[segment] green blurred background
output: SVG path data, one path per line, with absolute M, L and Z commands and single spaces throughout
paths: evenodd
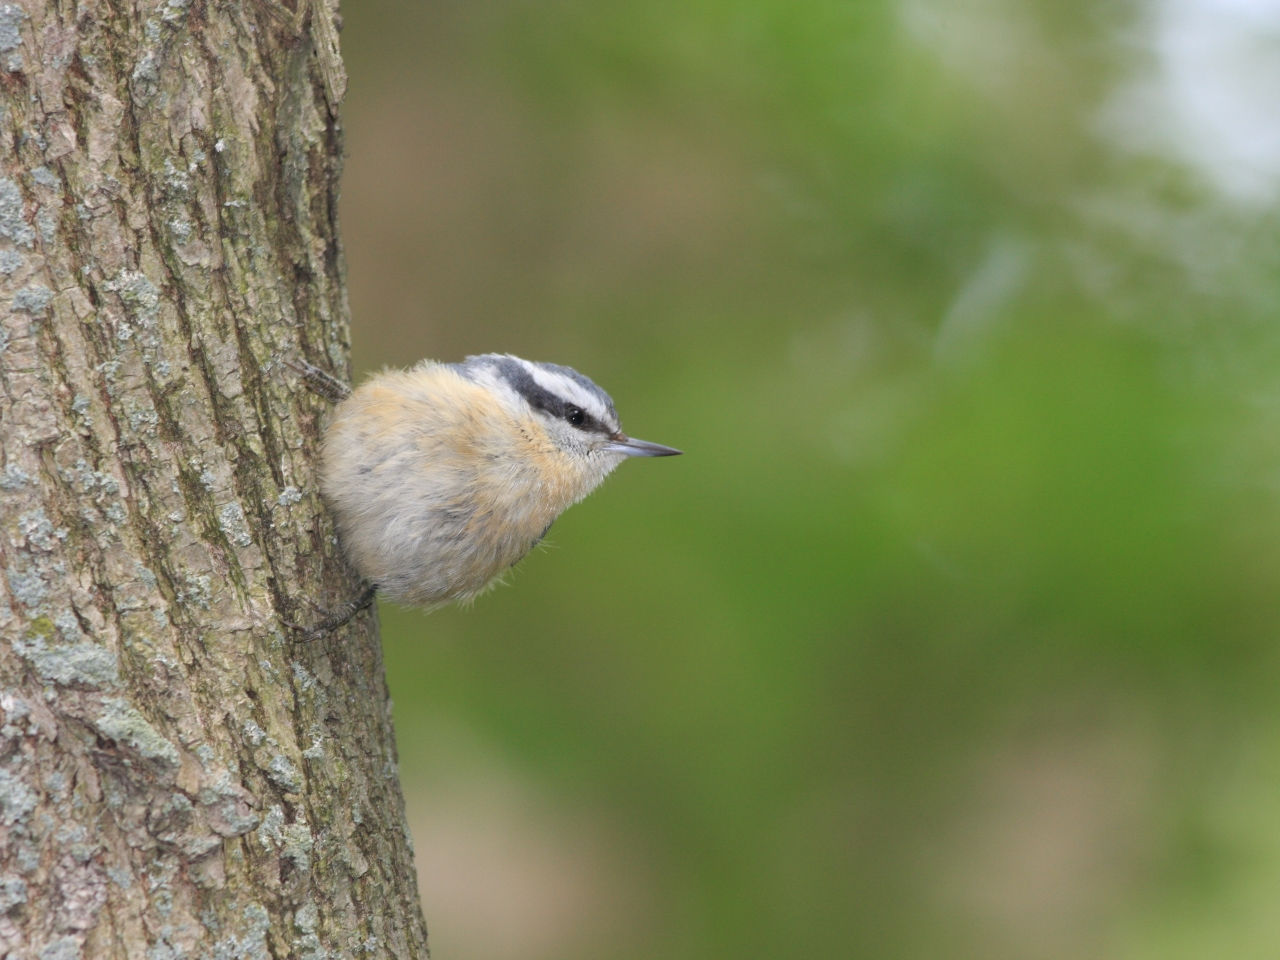
M 357 370 L 496 350 L 576 366 L 613 393 L 628 432 L 687 450 L 681 459 L 630 463 L 557 523 L 543 549 L 473 607 L 430 614 L 382 606 L 387 664 L 433 953 L 440 960 L 714 960 L 718 958 L 1273 958 L 1280 940 L 1279 387 L 1280 4 L 1266 0 L 1039 3 L 1004 0 L 361 1 L 343 4 L 348 159 L 342 201 Z

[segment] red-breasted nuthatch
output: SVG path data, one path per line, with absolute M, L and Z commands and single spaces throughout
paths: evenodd
M 453 364 L 424 361 L 407 371 L 390 370 L 374 376 L 339 402 L 324 437 L 321 487 L 336 520 L 340 540 L 353 565 L 372 585 L 351 608 L 349 616 L 371 603 L 376 589 L 394 601 L 429 607 L 477 596 L 538 543 L 559 514 L 586 496 L 625 458 L 677 455 L 682 451 L 626 436 L 610 397 L 591 380 L 570 368 L 501 354 L 484 354 Z M 294 364 L 314 379 L 321 371 Z

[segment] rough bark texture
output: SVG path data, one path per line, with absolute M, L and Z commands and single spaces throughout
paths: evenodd
M 331 9 L 311 0 L 295 11 L 268 0 L 222 4 L 198 0 L 25 0 L 0 6 L 0 461 L 0 956 L 19 958 L 425 957 L 426 941 L 404 819 L 376 624 L 370 614 L 318 643 L 296 643 L 280 620 L 316 618 L 306 598 L 332 606 L 359 591 L 340 558 L 314 482 L 318 426 L 326 404 L 300 386 L 281 361 L 297 355 L 344 376 L 348 328 L 335 205 L 341 156 L 335 106 L 344 88 Z

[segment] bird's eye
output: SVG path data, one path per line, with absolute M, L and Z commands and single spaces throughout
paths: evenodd
M 581 409 L 575 406 L 567 406 L 565 413 L 565 419 L 572 425 L 577 427 L 583 425 L 586 420 L 585 412 Z

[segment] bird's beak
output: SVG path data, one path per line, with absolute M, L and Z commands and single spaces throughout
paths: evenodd
M 679 455 L 682 451 L 674 448 L 629 437 L 621 433 L 617 433 L 610 436 L 610 441 L 602 448 L 607 451 L 619 453 L 627 456 L 652 457 Z

